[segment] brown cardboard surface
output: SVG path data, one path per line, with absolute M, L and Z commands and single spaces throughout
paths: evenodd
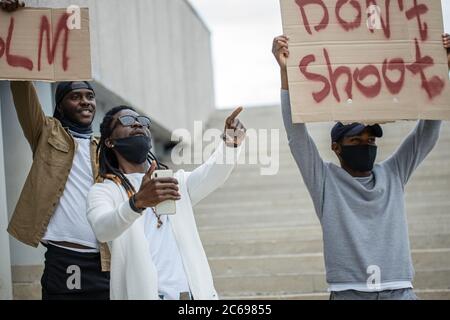
M 433 119 L 450 120 L 450 95 L 446 52 L 442 45 L 443 21 L 441 3 L 437 0 L 280 0 L 284 32 L 290 39 L 289 44 L 288 75 L 293 119 L 294 123 L 333 121 L 388 122 L 398 120 Z M 378 5 L 381 16 L 381 29 L 370 30 L 367 25 L 367 5 Z M 384 77 L 393 82 L 399 82 L 402 69 L 404 72 L 404 82 L 397 89 L 393 86 L 388 87 Z M 346 72 L 337 78 L 335 89 L 331 80 L 331 74 L 342 69 Z M 355 22 L 352 27 L 346 27 L 338 21 Z M 419 9 L 420 25 L 417 16 L 412 14 L 414 8 Z M 302 14 L 301 6 L 309 23 L 309 29 Z M 350 84 L 351 98 L 345 89 Z M 323 22 L 325 11 L 328 15 L 328 21 Z M 417 57 L 420 52 L 419 57 L 428 59 L 417 62 Z M 350 71 L 350 79 L 346 73 Z M 360 20 L 357 13 L 361 13 Z M 316 95 L 322 91 L 323 95 Z
M 75 80 L 91 80 L 90 34 L 89 27 L 89 12 L 87 8 L 80 9 L 81 19 L 80 29 L 68 29 L 67 24 L 68 15 L 65 9 L 37 8 L 26 8 L 17 11 L 12 14 L 0 11 L 0 79 L 17 80 L 37 80 L 52 81 Z

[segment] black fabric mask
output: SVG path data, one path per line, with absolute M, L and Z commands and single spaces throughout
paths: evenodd
M 93 133 L 92 125 L 82 126 L 60 115 L 56 117 L 61 123 L 64 128 L 68 128 L 71 132 L 73 136 L 74 134 L 72 133 L 77 133 L 81 135 L 92 135 Z
M 341 151 L 341 156 L 346 165 L 347 165 L 353 170 L 361 172 L 365 172 L 373 170 L 375 160 L 377 155 L 377 146 L 371 145 L 367 145 L 345 146 L 341 145 L 342 153 Z
M 140 164 L 144 163 L 147 159 L 148 154 L 152 146 L 150 137 L 146 136 L 130 136 L 130 137 L 118 139 L 114 140 L 114 148 L 128 161 L 136 164 Z

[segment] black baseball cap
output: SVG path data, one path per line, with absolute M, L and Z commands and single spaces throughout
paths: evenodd
M 90 83 L 86 81 L 72 81 L 68 82 L 60 82 L 58 83 L 55 95 L 55 100 L 57 106 L 69 92 L 79 89 L 88 89 L 94 92 L 94 90 Z
M 331 131 L 331 138 L 332 142 L 337 142 L 344 137 L 354 136 L 358 135 L 362 132 L 368 127 L 372 132 L 375 137 L 380 138 L 383 136 L 383 131 L 380 125 L 378 124 L 366 126 L 366 125 L 359 123 L 354 123 L 345 125 L 338 121 Z

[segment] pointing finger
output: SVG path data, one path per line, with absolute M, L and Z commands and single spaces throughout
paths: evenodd
M 237 108 L 233 111 L 233 112 L 227 119 L 227 121 L 226 121 L 228 125 L 231 125 L 237 116 L 243 111 L 243 107 L 242 106 Z

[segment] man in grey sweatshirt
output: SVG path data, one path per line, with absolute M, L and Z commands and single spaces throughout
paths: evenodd
M 282 115 L 291 151 L 310 194 L 323 231 L 324 253 L 327 281 L 331 294 L 329 299 L 417 299 L 412 289 L 414 270 L 412 263 L 404 198 L 404 189 L 413 172 L 431 151 L 437 142 L 441 126 L 441 121 L 420 121 L 394 154 L 384 161 L 374 165 L 377 150 L 376 139 L 382 137 L 383 133 L 380 125 L 368 126 L 357 123 L 346 125 L 338 122 L 331 131 L 332 149 L 340 160 L 341 167 L 323 161 L 305 125 L 292 123 L 290 102 L 288 88 L 286 61 L 289 55 L 288 38 L 280 35 L 273 40 L 273 53 L 280 66 L 282 87 L 281 94 Z M 444 45 L 448 50 L 450 43 L 448 35 L 444 35 Z

